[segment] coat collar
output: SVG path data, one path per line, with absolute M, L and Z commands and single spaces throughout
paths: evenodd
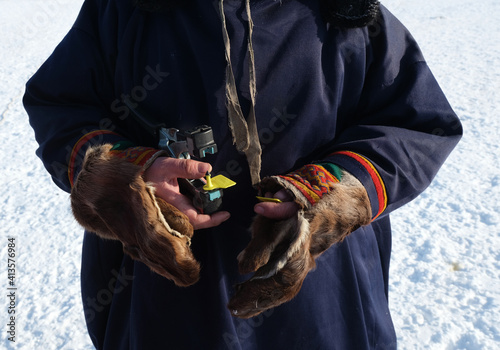
M 379 10 L 379 0 L 321 0 L 321 11 L 325 21 L 329 22 L 337 26 L 346 28 L 363 27 L 371 23 L 377 17 Z M 133 0 L 136 6 L 141 9 L 150 12 L 160 12 L 167 11 L 190 0 Z

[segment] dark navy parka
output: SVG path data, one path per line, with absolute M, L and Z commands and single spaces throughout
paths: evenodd
M 220 152 L 203 160 L 211 163 L 215 173 L 222 173 L 236 181 L 238 186 L 224 191 L 224 209 L 231 212 L 232 218 L 218 227 L 195 232 L 191 248 L 202 266 L 201 280 L 192 287 L 181 288 L 124 255 L 120 242 L 102 240 L 93 234 L 85 232 L 81 275 L 84 311 L 91 339 L 98 349 L 394 349 L 396 338 L 388 306 L 388 275 L 391 246 L 390 213 L 416 197 L 426 188 L 461 136 L 461 126 L 425 62 L 419 48 L 402 24 L 383 7 L 375 23 L 363 28 L 345 29 L 323 21 L 318 0 L 251 0 L 257 88 L 256 115 L 262 149 L 262 176 L 283 174 L 313 161 L 330 161 L 346 169 L 361 181 L 369 194 L 374 221 L 349 235 L 345 241 L 333 246 L 317 259 L 317 268 L 308 275 L 298 296 L 289 302 L 247 321 L 232 317 L 226 307 L 235 285 L 249 277 L 238 275 L 236 255 L 248 244 L 255 195 L 245 157 L 235 149 L 228 126 L 225 96 L 225 60 L 218 1 L 202 0 L 186 1 L 172 12 L 144 13 L 127 0 L 86 0 L 75 24 L 51 56 L 28 83 L 24 102 L 40 146 L 37 152 L 58 186 L 69 192 L 86 150 L 90 145 L 127 140 L 141 146 L 155 146 L 155 140 L 133 118 L 121 100 L 126 97 L 168 126 L 184 130 L 204 123 L 212 126 Z M 225 0 L 224 8 L 231 45 L 231 57 L 243 111 L 249 109 L 248 66 L 248 23 L 243 0 Z

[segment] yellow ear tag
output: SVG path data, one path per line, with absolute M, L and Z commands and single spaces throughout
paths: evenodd
M 225 189 L 230 187 L 236 185 L 236 182 L 233 181 L 226 177 L 222 175 L 218 175 L 212 178 L 210 174 L 206 174 L 205 178 L 207 182 L 203 187 L 204 190 L 207 191 L 218 189 Z
M 256 196 L 256 197 L 259 201 L 266 202 L 282 203 L 282 201 L 281 200 L 277 198 L 273 198 L 265 197 Z

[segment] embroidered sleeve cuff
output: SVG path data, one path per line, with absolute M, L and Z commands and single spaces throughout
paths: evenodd
M 147 169 L 153 163 L 155 159 L 161 156 L 168 156 L 167 152 L 153 148 L 147 147 L 138 147 L 118 134 L 108 130 L 95 130 L 86 134 L 79 139 L 74 146 L 71 153 L 68 165 L 68 176 L 71 187 L 73 187 L 76 177 L 79 172 L 87 149 L 91 146 L 99 144 L 114 144 L 110 152 L 115 156 L 125 159 L 129 162 L 143 167 L 143 171 Z
M 321 199 L 335 184 L 339 182 L 339 177 L 336 176 L 328 171 L 323 164 L 308 164 L 288 174 L 277 176 L 294 186 L 311 205 L 313 205 Z
M 109 151 L 112 155 L 126 160 L 131 163 L 143 167 L 144 172 L 158 157 L 163 156 L 168 156 L 168 153 L 165 151 L 159 150 L 155 148 L 147 147 L 136 146 L 128 147 L 132 145 L 127 142 L 119 142 L 113 146 L 113 148 Z
M 343 168 L 358 179 L 364 186 L 368 194 L 370 200 L 373 217 L 373 221 L 383 213 L 387 206 L 387 195 L 384 183 L 379 173 L 373 164 L 365 157 L 357 153 L 349 151 L 339 151 L 328 156 L 325 160 L 326 161 L 333 163 Z

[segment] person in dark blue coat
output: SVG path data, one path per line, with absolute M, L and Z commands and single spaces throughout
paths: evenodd
M 429 69 L 415 41 L 402 24 L 378 1 L 288 0 L 184 0 L 85 0 L 75 24 L 47 61 L 28 82 L 24 102 L 39 145 L 37 152 L 57 186 L 70 193 L 74 215 L 85 228 L 81 277 L 84 312 L 93 344 L 100 349 L 396 349 L 396 337 L 388 305 L 388 284 L 391 247 L 390 213 L 416 197 L 427 187 L 462 135 L 461 125 Z M 157 139 L 133 116 L 136 108 L 168 127 L 185 130 L 201 125 L 211 125 L 218 152 L 197 160 L 175 159 L 158 148 Z M 210 215 L 201 213 L 179 189 L 179 178 L 202 178 L 207 172 L 226 175 L 238 184 L 225 190 L 220 210 Z

